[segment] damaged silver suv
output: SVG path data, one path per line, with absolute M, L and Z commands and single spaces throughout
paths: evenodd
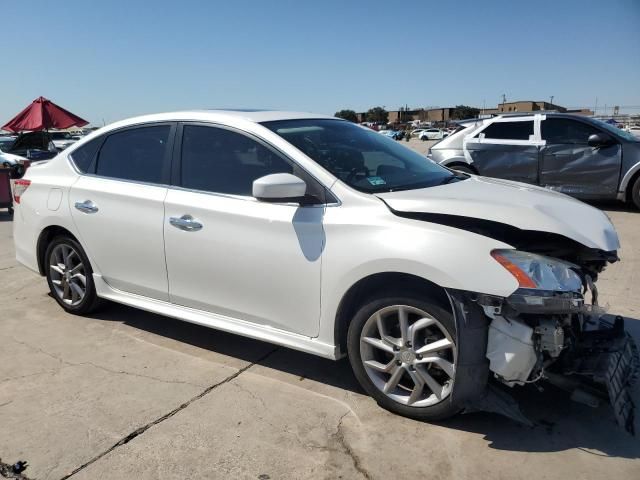
M 640 138 L 630 133 L 598 120 L 578 115 L 555 113 L 504 115 L 482 120 L 470 120 L 461 122 L 461 127 L 452 135 L 431 147 L 428 156 L 437 163 L 459 171 L 538 185 L 585 200 L 619 200 L 628 202 L 640 209 Z

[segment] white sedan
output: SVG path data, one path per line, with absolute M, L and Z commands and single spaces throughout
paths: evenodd
M 511 386 L 550 381 L 571 374 L 570 384 L 588 381 L 590 390 L 601 389 L 603 398 L 616 398 L 616 418 L 634 411 L 626 387 L 634 352 L 621 324 L 598 337 L 598 350 L 591 347 L 588 329 L 609 328 L 588 316 L 595 312 L 584 297 L 606 265 L 618 259 L 619 238 L 607 216 L 599 210 L 560 194 L 525 185 L 452 172 L 389 138 L 344 120 L 313 114 L 266 111 L 193 111 L 145 116 L 118 122 L 96 131 L 15 181 L 14 241 L 18 261 L 46 278 L 53 302 L 72 314 L 89 314 L 107 300 L 337 360 L 347 355 L 359 384 L 383 407 L 398 414 L 422 420 L 439 420 L 491 402 L 490 380 Z M 592 368 L 590 360 L 606 361 L 610 368 Z
M 430 140 L 440 140 L 448 136 L 450 134 L 446 131 L 441 129 L 434 128 L 430 128 L 423 131 L 419 134 L 418 138 L 423 141 Z

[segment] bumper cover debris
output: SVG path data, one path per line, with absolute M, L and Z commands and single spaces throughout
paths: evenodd
M 640 363 L 640 358 L 636 344 L 633 340 L 624 330 L 624 321 L 622 317 L 616 317 L 614 323 L 601 319 L 599 323 L 599 329 L 584 332 L 577 346 L 576 353 L 570 357 L 563 367 L 563 375 L 576 375 L 580 377 L 590 379 L 606 393 L 618 424 L 630 433 L 635 434 L 634 428 L 635 406 L 630 392 L 638 378 Z

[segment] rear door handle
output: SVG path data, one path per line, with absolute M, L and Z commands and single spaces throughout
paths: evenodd
M 99 210 L 97 206 L 90 200 L 86 200 L 83 202 L 76 202 L 75 204 L 75 208 L 84 213 L 95 213 Z
M 172 226 L 185 231 L 197 231 L 202 229 L 203 225 L 197 221 L 190 215 L 184 215 L 181 217 L 170 217 L 169 222 Z

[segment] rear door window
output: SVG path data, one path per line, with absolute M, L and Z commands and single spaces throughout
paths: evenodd
M 547 141 L 548 144 L 580 144 L 587 145 L 589 136 L 600 132 L 597 128 L 582 122 L 574 120 L 562 118 L 548 118 L 542 121 L 541 127 L 542 139 Z
M 490 125 L 481 132 L 486 139 L 513 140 L 524 140 L 528 141 L 534 133 L 534 121 L 519 121 L 517 122 L 495 122 Z
M 168 155 L 168 143 L 172 126 L 167 124 L 133 128 L 114 133 L 107 137 L 98 155 L 96 167 L 96 175 L 120 179 L 149 183 L 166 183 L 166 178 Z

